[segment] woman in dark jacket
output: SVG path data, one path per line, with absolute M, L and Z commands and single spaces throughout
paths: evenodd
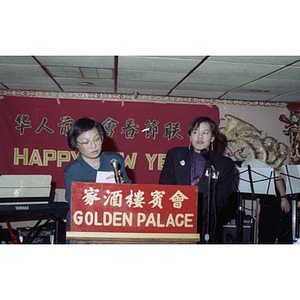
M 207 117 L 198 117 L 191 122 L 188 129 L 188 134 L 190 138 L 191 147 L 177 147 L 169 150 L 166 156 L 164 166 L 161 173 L 159 183 L 162 184 L 187 185 L 198 185 L 198 232 L 200 235 L 201 242 L 214 242 L 214 235 L 216 223 L 216 215 L 225 205 L 230 194 L 234 172 L 234 163 L 231 159 L 220 154 L 212 150 L 212 145 L 218 133 L 218 128 L 215 122 Z M 209 229 L 207 232 L 207 215 L 209 188 L 210 190 L 210 200 Z M 209 175 L 209 170 L 213 171 L 211 177 Z M 209 187 L 209 177 L 211 183 Z

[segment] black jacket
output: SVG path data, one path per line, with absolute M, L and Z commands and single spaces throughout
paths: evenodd
M 218 179 L 211 179 L 211 205 L 210 213 L 213 224 L 210 226 L 214 227 L 215 223 L 214 222 L 215 213 L 219 211 L 224 207 L 231 192 L 232 183 L 234 174 L 234 163 L 231 159 L 220 154 L 212 150 L 211 155 L 211 159 L 215 166 L 216 170 L 218 173 Z M 190 157 L 193 148 L 183 147 L 177 147 L 169 150 L 166 156 L 164 166 L 161 173 L 159 181 L 160 184 L 189 185 L 191 184 L 190 165 Z M 198 222 L 202 223 L 202 227 L 205 225 L 207 208 L 208 190 L 208 176 L 205 175 L 206 171 L 211 165 L 207 162 L 204 172 L 198 183 Z

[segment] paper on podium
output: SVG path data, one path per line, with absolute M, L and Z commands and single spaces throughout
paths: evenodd
M 251 168 L 251 174 L 253 186 L 253 190 L 254 194 L 263 194 L 276 195 L 274 177 L 274 173 L 275 171 L 271 168 Z M 237 192 L 244 193 L 248 193 L 252 194 L 251 184 L 251 180 L 250 180 L 248 168 L 236 168 L 233 183 L 232 191 Z
M 98 171 L 97 173 L 96 182 L 99 183 L 116 183 L 114 176 L 114 172 L 112 171 Z M 112 178 L 107 179 L 107 177 L 109 177 L 112 176 Z
M 295 194 L 300 193 L 300 165 L 284 165 L 282 168 L 285 176 L 286 176 L 285 182 L 286 184 L 286 194 Z

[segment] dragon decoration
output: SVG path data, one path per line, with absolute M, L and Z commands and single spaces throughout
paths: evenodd
M 228 121 L 226 127 L 219 128 L 218 147 L 219 152 L 230 157 L 234 160 L 239 161 L 251 159 L 258 159 L 270 165 L 275 169 L 279 169 L 283 164 L 288 155 L 289 151 L 288 146 L 283 143 L 279 142 L 274 138 L 266 134 L 263 136 L 261 131 L 256 128 L 252 125 L 234 116 L 226 114 L 225 116 Z

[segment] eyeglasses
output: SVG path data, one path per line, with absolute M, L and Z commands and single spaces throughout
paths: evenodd
M 101 137 L 100 136 L 96 138 L 91 141 L 87 141 L 81 142 L 77 141 L 77 143 L 78 143 L 84 147 L 86 148 L 90 147 L 90 143 L 91 145 L 93 144 L 98 145 L 103 143 L 101 142 L 103 142 Z

